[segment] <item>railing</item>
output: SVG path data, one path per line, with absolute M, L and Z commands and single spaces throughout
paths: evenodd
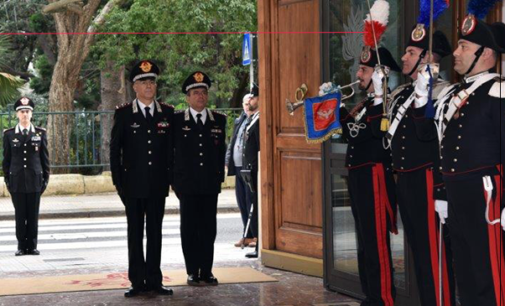
M 47 123 L 52 121 L 53 125 L 48 131 L 49 152 L 52 168 L 63 168 L 68 169 L 72 172 L 78 172 L 86 174 L 93 174 L 98 173 L 109 167 L 109 150 L 110 132 L 112 127 L 114 111 L 84 111 L 62 112 L 34 112 L 32 121 L 35 126 L 48 128 Z M 55 142 L 54 133 L 58 133 L 60 127 L 54 126 L 54 116 L 67 116 L 70 142 L 70 150 L 68 150 L 67 164 L 56 164 L 54 161 L 54 154 L 56 146 L 61 145 Z M 228 115 L 227 135 L 228 139 L 231 135 L 234 119 L 241 115 L 242 109 L 238 108 L 223 108 L 217 110 Z M 0 127 L 2 130 L 13 127 L 17 124 L 18 120 L 14 111 L 0 113 Z M 0 138 L 1 146 L 0 162 L 3 159 L 3 137 Z

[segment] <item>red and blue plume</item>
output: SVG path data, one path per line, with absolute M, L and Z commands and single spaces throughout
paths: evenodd
M 431 0 L 420 0 L 420 14 L 417 21 L 418 24 L 423 24 L 427 27 L 429 27 L 430 22 L 431 4 Z M 450 0 L 433 0 L 433 21 L 437 20 L 440 15 L 448 8 L 450 4 Z
M 478 19 L 482 19 L 486 17 L 490 10 L 494 7 L 496 3 L 500 1 L 501 0 L 470 0 L 468 4 L 468 13 L 473 15 L 477 17 Z
M 389 3 L 384 0 L 376 0 L 372 6 L 370 12 L 367 16 L 364 22 L 364 33 L 363 37 L 365 46 L 368 46 L 375 49 L 375 42 L 379 43 L 381 37 L 384 33 L 386 31 L 389 17 Z M 375 41 L 374 38 L 374 32 L 375 34 Z

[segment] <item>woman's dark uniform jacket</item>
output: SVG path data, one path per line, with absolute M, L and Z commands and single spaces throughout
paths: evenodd
M 43 192 L 48 183 L 50 171 L 46 132 L 44 128 L 35 127 L 35 133 L 31 132 L 25 137 L 21 132 L 16 133 L 15 128 L 8 129 L 4 131 L 3 148 L 4 152 L 3 167 L 6 185 L 11 193 L 26 193 Z

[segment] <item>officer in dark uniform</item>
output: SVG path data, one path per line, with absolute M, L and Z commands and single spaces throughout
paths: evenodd
M 6 185 L 11 195 L 15 209 L 16 231 L 16 237 L 18 241 L 18 249 L 14 255 L 18 256 L 25 255 L 39 255 L 37 248 L 38 222 L 40 201 L 41 195 L 45 190 L 49 181 L 50 165 L 48 154 L 46 132 L 44 128 L 34 127 L 31 121 L 34 104 L 31 99 L 22 96 L 14 105 L 19 122 L 15 127 L 4 131 L 3 146 L 3 161 L 2 165 Z
M 349 112 L 344 107 L 340 107 L 340 120 L 344 136 L 348 143 L 345 163 L 349 173 L 347 178 L 348 188 L 351 200 L 351 206 L 357 234 L 358 264 L 361 286 L 366 298 L 361 305 L 393 305 L 396 294 L 393 277 L 393 268 L 389 232 L 397 233 L 396 224 L 396 200 L 394 192 L 395 185 L 391 165 L 391 159 L 389 151 L 383 145 L 385 131 L 380 131 L 380 125 L 383 117 L 382 110 L 383 93 L 382 86 L 382 79 L 374 69 L 378 64 L 378 59 L 375 50 L 365 47 L 362 52 L 359 69 L 356 76 L 360 81 L 359 88 L 367 93 L 368 97 Z M 392 71 L 400 71 L 399 67 L 388 50 L 381 46 L 378 51 L 381 63 Z M 371 113 L 372 109 L 377 113 Z
M 258 185 L 257 187 L 259 165 L 258 162 L 258 153 L 260 150 L 260 137 L 259 118 L 260 114 L 259 109 L 259 88 L 255 84 L 251 90 L 252 99 L 251 97 L 248 103 L 248 107 L 250 114 L 247 120 L 244 135 L 243 166 L 245 174 L 246 172 L 245 180 L 248 184 L 251 192 L 251 201 L 247 205 L 247 210 L 250 214 L 252 204 L 253 206 L 253 212 L 250 218 L 250 227 L 253 236 L 258 238 L 258 241 L 255 246 L 255 251 L 246 254 L 246 258 L 257 258 L 258 256 L 259 239 L 258 224 Z
M 217 285 L 218 281 L 212 273 L 214 246 L 217 230 L 217 207 L 218 195 L 221 191 L 221 185 L 225 177 L 225 171 L 224 167 L 226 150 L 225 137 L 227 119 L 225 115 L 207 108 L 208 98 L 208 90 L 211 86 L 211 80 L 205 73 L 198 71 L 193 73 L 184 81 L 182 89 L 189 107 L 184 111 L 174 114 L 174 135 L 175 163 L 173 188 L 180 201 L 180 207 L 181 223 L 180 228 L 182 245 L 188 277 L 187 281 L 188 285 L 197 286 L 212 286 Z
M 414 113 L 414 108 L 416 101 L 416 97 L 426 104 L 428 97 L 428 78 L 419 78 L 418 68 L 428 61 L 429 37 L 429 29 L 422 24 L 418 24 L 412 31 L 402 59 L 403 65 L 403 74 L 410 77 L 414 82 L 401 86 L 393 92 L 389 116 L 391 124 L 387 136 L 391 149 L 393 161 L 393 168 L 397 175 L 397 198 L 404 229 L 412 251 L 418 288 L 422 305 L 436 305 L 440 302 L 439 247 L 439 228 L 440 224 L 435 210 L 435 206 L 447 207 L 447 198 L 439 167 L 440 162 L 437 136 L 433 135 L 427 139 L 422 135 L 418 136 L 415 121 L 425 116 L 418 117 Z M 444 245 L 450 243 L 447 229 L 443 232 L 445 240 L 443 245 L 444 259 L 442 265 L 442 292 L 444 305 L 455 305 L 454 282 L 451 250 Z M 451 47 L 445 35 L 439 31 L 435 31 L 433 37 L 433 59 L 436 63 L 452 52 Z M 435 81 L 433 92 L 434 97 L 449 84 L 440 78 Z
M 503 245 L 503 235 L 500 225 L 500 210 L 503 206 L 503 180 L 500 172 L 503 168 L 505 145 L 505 109 L 504 105 L 505 87 L 503 77 L 491 72 L 495 68 L 500 52 L 504 51 L 498 44 L 489 26 L 472 15 L 468 15 L 462 23 L 458 45 L 453 54 L 455 58 L 455 70 L 464 77 L 462 82 L 449 87 L 440 94 L 436 116 L 441 156 L 441 170 L 447 193 L 449 207 L 448 220 L 454 259 L 456 280 L 458 285 L 461 305 L 505 305 L 505 265 Z M 428 133 L 435 128 L 432 120 L 425 120 L 430 125 L 425 125 L 424 133 Z M 421 114 L 425 111 L 423 107 L 415 110 Z M 503 36 L 500 39 L 503 44 Z
M 172 128 L 173 114 L 173 107 L 155 100 L 156 90 L 156 79 L 159 73 L 159 69 L 154 62 L 145 60 L 136 64 L 129 75 L 137 98 L 133 102 L 118 106 L 115 113 L 110 146 L 110 157 L 113 182 L 125 206 L 128 228 L 129 275 L 132 287 L 125 293 L 125 297 L 132 297 L 143 291 L 153 291 L 162 295 L 172 295 L 172 290 L 162 286 L 162 273 L 160 268 L 162 240 L 162 225 L 165 208 L 165 200 L 168 195 L 172 176 L 173 158 Z M 144 260 L 143 246 L 144 216 L 146 220 L 147 250 Z

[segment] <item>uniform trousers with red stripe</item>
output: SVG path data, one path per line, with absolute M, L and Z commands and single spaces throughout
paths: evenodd
M 405 172 L 399 172 L 397 178 L 397 198 L 404 229 L 406 235 L 413 254 L 414 266 L 421 303 L 424 306 L 440 306 L 439 287 L 440 283 L 439 272 L 439 219 L 434 207 L 433 189 L 436 188 L 433 183 L 433 171 L 429 168 Z M 455 290 L 451 248 L 448 228 L 444 225 L 442 250 L 443 254 L 442 277 L 442 290 L 443 306 L 455 306 Z
M 445 180 L 449 203 L 448 222 L 451 232 L 451 238 L 454 257 L 456 278 L 460 300 L 462 306 L 484 305 L 488 306 L 505 305 L 505 272 L 503 231 L 499 223 L 495 225 L 489 225 L 485 219 L 486 203 L 486 195 L 483 185 L 483 180 L 481 176 L 459 180 Z M 489 206 L 489 219 L 493 220 L 500 219 L 501 206 L 500 199 L 503 194 L 497 192 L 497 186 L 501 186 L 498 174 L 493 179 L 493 191 Z
M 396 293 L 393 278 L 393 269 L 391 253 L 389 232 L 392 228 L 390 216 L 387 211 L 385 199 L 389 200 L 393 208 L 396 202 L 394 194 L 394 179 L 392 173 L 389 169 L 385 171 L 381 163 L 374 166 L 369 165 L 349 170 L 348 181 L 348 187 L 350 195 L 352 212 L 354 217 L 357 236 L 357 245 L 358 267 L 362 290 L 366 297 L 367 305 L 380 306 L 393 306 Z

